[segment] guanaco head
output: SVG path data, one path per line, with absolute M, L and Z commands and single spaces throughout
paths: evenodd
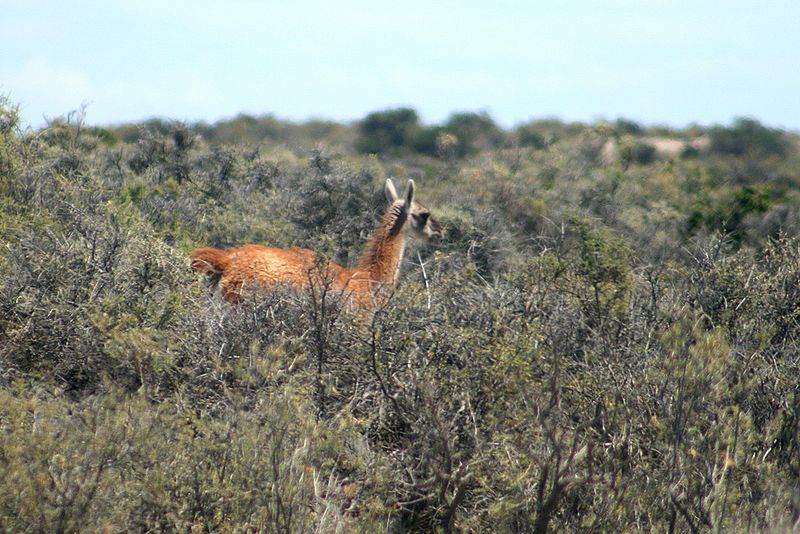
M 391 179 L 387 179 L 385 189 L 386 197 L 390 204 L 401 203 L 401 218 L 405 220 L 404 228 L 409 236 L 418 239 L 430 241 L 436 241 L 442 237 L 442 230 L 440 225 L 431 215 L 431 211 L 420 204 L 414 201 L 415 189 L 415 185 L 413 180 L 409 179 L 406 192 L 401 200 L 398 196 L 395 187 Z

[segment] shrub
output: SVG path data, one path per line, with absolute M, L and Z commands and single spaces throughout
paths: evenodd
M 73 114 L 39 132 L 20 131 L 14 108 L 0 109 L 0 531 L 137 531 L 152 530 L 373 532 L 378 531 L 670 531 L 791 529 L 797 517 L 800 400 L 796 386 L 800 364 L 800 242 L 792 234 L 796 154 L 758 158 L 728 154 L 608 167 L 599 156 L 610 130 L 543 120 L 529 125 L 548 142 L 544 151 L 475 141 L 472 157 L 457 159 L 455 153 L 415 154 L 413 128 L 380 159 L 319 150 L 308 152 L 207 139 L 210 131 L 166 122 L 112 146 Z M 379 184 L 388 175 L 414 177 L 447 233 L 437 249 L 408 250 L 400 282 L 386 305 L 370 315 L 350 309 L 323 283 L 301 292 L 283 287 L 255 294 L 235 307 L 221 301 L 189 267 L 187 253 L 196 246 L 262 243 L 277 246 L 311 246 L 328 258 L 352 265 L 385 202 Z M 233 137 L 271 125 L 276 140 L 304 138 L 313 127 L 242 116 L 218 127 Z M 417 125 L 415 115 L 399 113 L 389 123 Z M 492 125 L 473 116 L 481 137 Z M 743 178 L 757 167 L 761 184 Z M 440 139 L 457 137 L 440 129 Z
M 649 165 L 656 159 L 656 148 L 652 145 L 645 143 L 628 143 L 622 145 L 620 148 L 620 159 L 624 166 L 634 163 L 640 165 Z
M 760 186 L 742 186 L 737 188 L 725 189 L 720 189 L 718 198 L 713 199 L 701 198 L 688 220 L 688 229 L 691 233 L 701 226 L 711 229 L 716 229 L 729 236 L 737 244 L 742 243 L 745 219 L 748 215 L 763 213 L 769 210 L 771 203 L 771 193 L 768 187 Z
M 616 134 L 620 136 L 628 135 L 635 136 L 641 135 L 645 132 L 641 125 L 634 121 L 623 118 L 618 118 L 613 125 Z
M 717 127 L 710 129 L 711 146 L 712 152 L 725 155 L 733 155 L 737 156 L 748 155 L 758 158 L 762 158 L 770 156 L 784 156 L 788 148 L 788 144 L 782 132 L 778 130 L 767 128 L 754 119 L 746 118 L 737 118 L 730 128 Z
M 490 116 L 485 112 L 478 113 L 470 112 L 453 113 L 444 124 L 444 129 L 459 138 L 459 155 L 468 155 L 480 150 L 485 150 L 498 147 L 502 143 L 503 137 L 501 131 Z
M 388 153 L 397 153 L 403 150 L 408 150 L 419 130 L 419 119 L 416 112 L 409 108 L 399 108 L 369 114 L 358 124 L 359 136 L 356 142 L 357 150 L 362 153 L 375 153 L 379 154 Z

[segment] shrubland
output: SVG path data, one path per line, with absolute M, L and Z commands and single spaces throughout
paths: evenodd
M 485 114 L 461 113 L 439 126 L 423 126 L 412 109 L 379 111 L 355 125 L 283 123 L 271 117 L 240 117 L 213 126 L 158 121 L 110 128 L 88 128 L 77 114 L 53 121 L 40 131 L 22 130 L 13 105 L 3 102 L 0 122 L 0 531 L 74 531 L 171 530 L 303 532 L 446 532 L 792 530 L 800 518 L 800 215 L 800 160 L 797 136 L 742 119 L 727 127 L 651 131 L 631 121 L 590 125 L 541 120 L 503 131 Z M 323 257 L 352 266 L 383 208 L 382 181 L 416 179 L 419 195 L 447 232 L 439 246 L 410 248 L 398 288 L 387 304 L 369 315 L 349 308 L 322 286 L 299 292 L 280 287 L 232 307 L 188 267 L 191 248 L 256 243 L 314 248 Z M 707 146 L 670 157 L 642 147 L 648 134 L 687 141 L 707 135 Z M 609 142 L 621 147 L 610 160 L 603 152 Z

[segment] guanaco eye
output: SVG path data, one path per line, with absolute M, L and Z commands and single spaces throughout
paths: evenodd
M 423 224 L 425 224 L 426 223 L 431 213 L 427 212 L 421 212 L 423 213 L 415 214 L 414 217 Z

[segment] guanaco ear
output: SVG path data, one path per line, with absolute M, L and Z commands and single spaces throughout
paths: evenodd
M 406 206 L 409 207 L 412 205 L 414 199 L 415 189 L 415 185 L 413 180 L 409 178 L 408 182 L 407 189 L 405 197 L 406 202 Z
M 390 204 L 394 203 L 398 198 L 398 196 L 393 182 L 390 178 L 386 180 L 385 189 L 385 193 L 387 200 Z

